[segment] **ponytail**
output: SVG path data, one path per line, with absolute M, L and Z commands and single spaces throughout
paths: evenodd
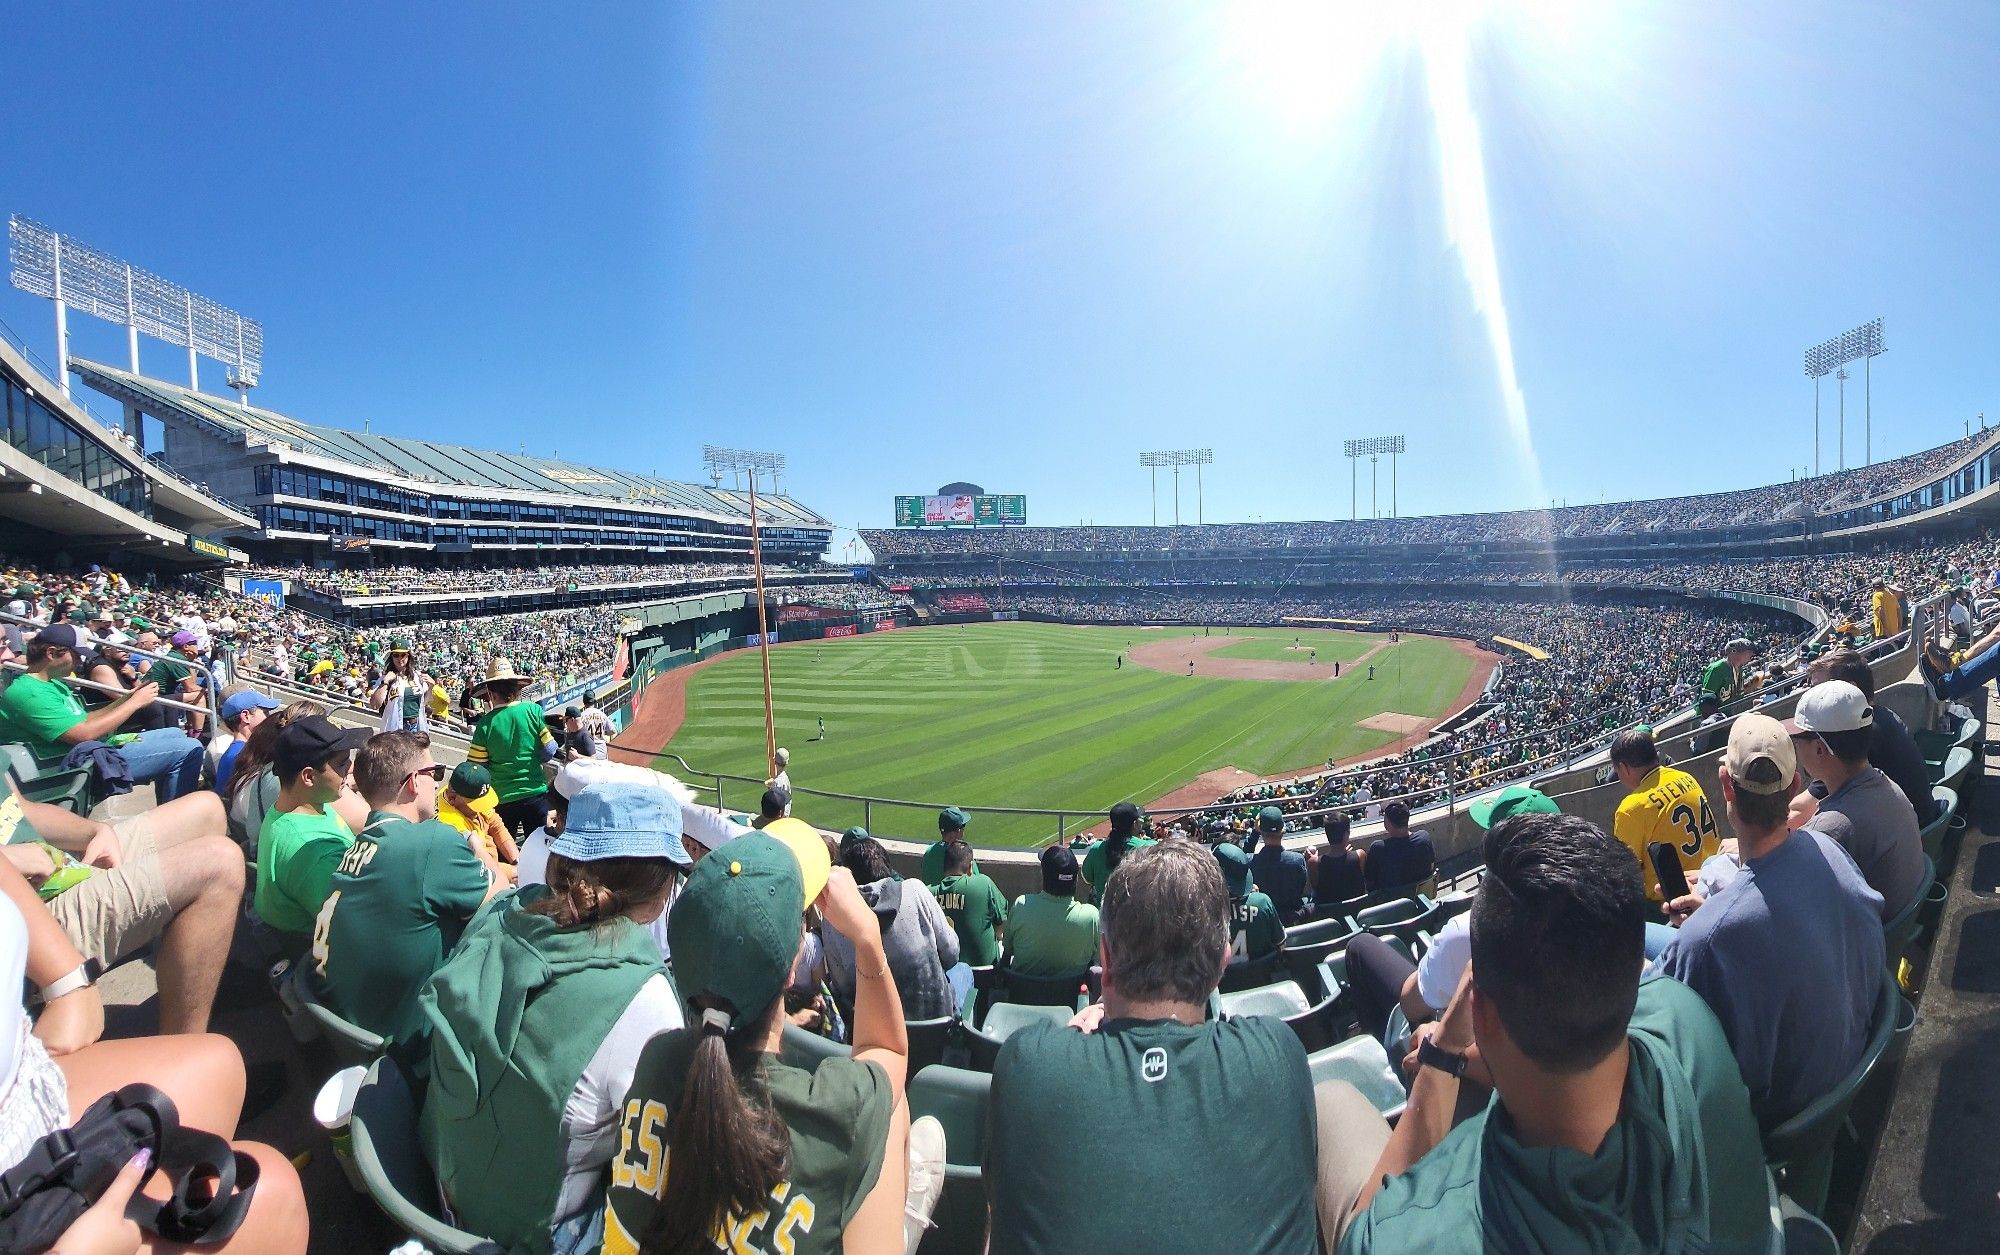
M 773 1017 L 783 1011 L 780 997 L 756 1024 L 740 1026 L 731 1034 L 731 1016 L 722 1007 L 707 1005 L 695 1030 L 700 1036 L 690 1059 L 679 1103 L 671 1117 L 667 1163 L 670 1176 L 659 1207 L 640 1245 L 650 1255 L 698 1255 L 715 1250 L 714 1235 L 730 1217 L 759 1211 L 790 1171 L 790 1133 L 779 1114 L 761 1094 L 753 1101 L 738 1078 L 752 1069 Z
M 618 857 L 585 862 L 550 853 L 546 874 L 549 895 L 526 906 L 527 912 L 548 917 L 560 928 L 573 929 L 605 923 L 637 908 L 664 899 L 678 872 L 674 864 L 664 858 Z
M 1113 833 L 1106 838 L 1105 845 L 1106 878 L 1115 871 L 1130 850 L 1131 834 Z

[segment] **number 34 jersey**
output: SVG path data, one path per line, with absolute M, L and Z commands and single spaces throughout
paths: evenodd
M 1690 774 L 1671 767 L 1657 767 L 1619 805 L 1614 821 L 1614 836 L 1636 856 L 1650 901 L 1661 902 L 1658 878 L 1647 852 L 1650 844 L 1664 842 L 1673 847 L 1689 882 L 1693 883 L 1703 861 L 1718 852 L 1718 836 L 1711 808 L 1699 783 Z

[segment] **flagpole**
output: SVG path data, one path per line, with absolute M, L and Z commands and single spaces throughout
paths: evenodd
M 767 754 L 767 771 L 769 776 L 777 775 L 775 728 L 770 659 L 770 643 L 765 604 L 763 569 L 761 557 L 761 541 L 755 481 L 756 472 L 753 467 L 748 473 L 753 572 L 757 603 Z

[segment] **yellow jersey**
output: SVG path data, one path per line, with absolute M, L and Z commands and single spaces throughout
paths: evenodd
M 1712 812 L 1700 785 L 1690 774 L 1670 767 L 1658 767 L 1641 780 L 1638 788 L 1621 801 L 1614 818 L 1614 836 L 1637 857 L 1650 901 L 1661 902 L 1657 876 L 1647 852 L 1648 845 L 1661 841 L 1673 847 L 1691 885 L 1703 861 L 1719 851 L 1719 840 Z
M 1876 590 L 1872 593 L 1871 606 L 1874 635 L 1878 638 L 1887 638 L 1895 635 L 1903 629 L 1901 602 L 1894 593 L 1885 588 Z

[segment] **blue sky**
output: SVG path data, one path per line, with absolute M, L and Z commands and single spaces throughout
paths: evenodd
M 704 440 L 785 451 L 789 489 L 842 524 L 886 525 L 892 496 L 962 479 L 1028 495 L 1031 522 L 1145 522 L 1151 509 L 1140 449 L 1210 445 L 1209 520 L 1345 517 L 1351 504 L 1343 438 L 1406 432 L 1399 505 L 1406 514 L 1671 494 L 1779 481 L 1810 460 L 1812 389 L 1799 370 L 1802 348 L 1879 314 L 1891 348 L 1874 369 L 1874 451 L 1892 456 L 1957 436 L 1982 409 L 2000 420 L 2000 108 L 2000 4 L 1722 3 L 1711 0 L 1436 0 L 1420 30 L 1380 16 L 1380 5 L 848 4 L 39 6 L 10 13 L 8 73 L 0 78 L 0 211 L 35 217 L 263 319 L 268 349 L 259 402 L 302 418 L 696 477 Z M 47 356 L 54 340 L 47 304 L 6 289 L 0 316 Z M 1528 439 L 1512 436 L 1492 315 L 1503 306 Z M 122 363 L 123 331 L 75 317 L 74 352 Z M 146 341 L 144 368 L 180 379 L 181 352 Z M 1859 372 L 1849 386 L 1849 461 L 1861 458 Z M 1489 227 L 1492 288 L 1467 277 Z M 1835 461 L 1829 379 L 1823 460 Z

